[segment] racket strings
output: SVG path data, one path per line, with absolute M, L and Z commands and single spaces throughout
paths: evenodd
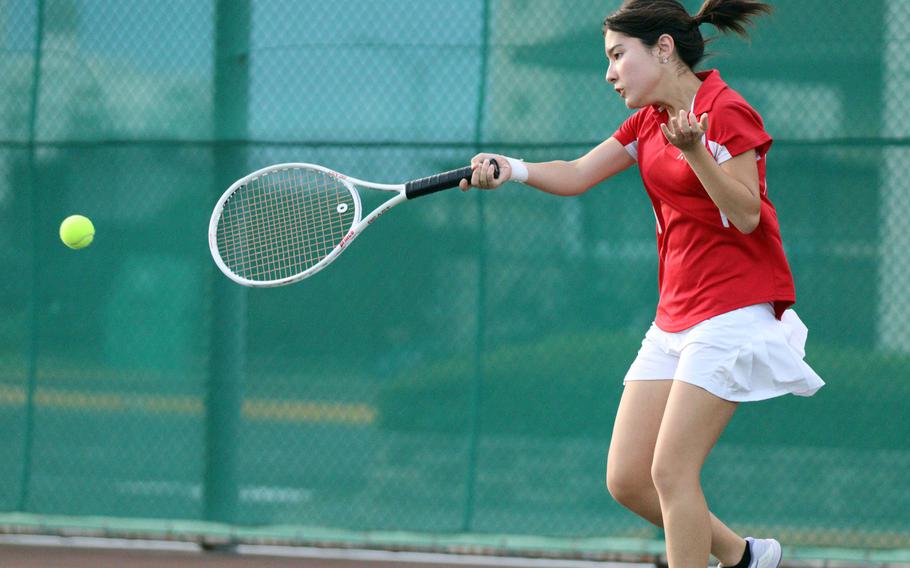
M 280 271 L 273 276 L 279 278 L 297 273 L 315 264 L 330 252 L 336 243 L 331 240 L 332 233 L 331 218 L 323 209 L 340 204 L 337 192 L 329 192 L 332 188 L 322 179 L 307 179 L 307 187 L 314 191 L 304 192 L 287 190 L 291 180 L 280 177 L 274 186 L 256 187 L 256 193 L 262 201 L 272 201 L 271 206 L 263 209 L 266 215 L 254 216 L 259 233 L 268 235 L 270 246 L 256 249 L 249 264 L 260 264 L 260 270 L 251 274 L 255 277 L 265 276 L 274 271 Z M 287 215 L 275 216 L 279 209 L 296 217 L 296 223 Z M 298 259 L 286 258 L 288 252 L 299 252 Z M 292 196 L 296 204 L 287 204 L 287 196 Z M 291 260 L 290 264 L 281 260 Z M 303 232 L 297 229 L 303 226 Z M 335 199 L 330 198 L 335 193 Z
M 250 280 L 261 281 L 277 280 L 301 273 L 314 266 L 332 252 L 344 237 L 355 220 L 356 210 L 354 198 L 350 190 L 335 178 L 316 170 L 294 168 L 264 174 L 239 187 L 225 203 L 217 231 L 219 253 L 227 267 L 236 274 Z
M 326 214 L 318 208 L 319 200 L 330 206 L 341 202 L 337 199 L 326 201 L 326 185 L 315 187 L 316 199 L 308 198 L 306 192 L 287 192 L 286 187 L 290 182 L 286 178 L 271 186 L 256 186 L 246 194 L 247 201 L 258 200 L 258 213 L 248 214 L 247 232 L 240 234 L 246 243 L 241 256 L 243 263 L 237 268 L 246 270 L 246 276 L 252 279 L 277 279 L 295 274 L 310 267 L 320 260 L 334 248 L 330 231 L 314 229 L 314 223 L 326 223 Z M 295 205 L 289 202 L 288 196 L 292 196 L 298 208 L 303 198 L 304 204 L 301 209 L 294 209 Z M 305 229 L 309 225 L 311 234 L 307 235 Z M 344 230 L 335 232 L 343 235 Z M 249 237 L 259 235 L 258 239 Z M 278 215 L 279 210 L 285 214 Z

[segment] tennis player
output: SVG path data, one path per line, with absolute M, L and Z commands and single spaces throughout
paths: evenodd
M 722 567 L 777 568 L 782 549 L 775 539 L 742 538 L 710 513 L 699 481 L 702 465 L 740 403 L 787 395 L 812 396 L 825 382 L 803 361 L 807 329 L 789 307 L 795 302 L 794 281 L 783 250 L 776 211 L 768 196 L 765 171 L 771 140 L 758 113 L 713 70 L 695 72 L 706 51 L 699 25 L 709 23 L 722 32 L 734 31 L 744 36 L 752 17 L 772 11 L 769 5 L 755 0 L 707 0 L 693 18 L 677 0 L 628 0 L 604 21 L 605 50 L 609 65 L 606 79 L 630 109 L 637 109 L 610 138 L 577 160 L 527 164 L 506 156 L 484 153 L 473 157 L 471 186 L 490 190 L 511 179 L 555 195 L 575 196 L 636 163 L 654 210 L 659 261 L 659 300 L 656 316 L 625 378 L 608 456 L 607 487 L 618 502 L 665 531 L 669 568 L 705 568 L 712 553 Z M 502 170 L 497 180 L 489 159 L 496 158 Z

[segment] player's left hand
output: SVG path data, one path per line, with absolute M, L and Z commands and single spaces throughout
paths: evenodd
M 708 118 L 707 113 L 703 113 L 699 121 L 694 113 L 688 113 L 682 109 L 677 117 L 671 118 L 668 123 L 659 125 L 662 131 L 670 143 L 683 151 L 689 151 L 698 147 L 701 143 L 702 136 L 707 132 L 708 124 Z

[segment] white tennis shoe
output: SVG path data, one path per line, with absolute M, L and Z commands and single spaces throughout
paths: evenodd
M 751 555 L 751 561 L 748 568 L 778 568 L 781 562 L 782 554 L 781 544 L 776 539 L 757 539 L 750 537 L 746 537 L 746 541 L 749 543 Z
M 750 548 L 751 559 L 748 568 L 779 568 L 782 555 L 781 545 L 776 539 L 756 539 L 752 537 L 746 537 L 747 544 Z M 716 568 L 726 568 L 719 562 Z

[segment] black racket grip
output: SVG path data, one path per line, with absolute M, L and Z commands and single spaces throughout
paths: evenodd
M 412 199 L 447 189 L 457 187 L 462 179 L 464 179 L 470 182 L 473 171 L 470 165 L 458 169 L 411 181 L 405 184 L 405 192 L 407 199 Z M 499 178 L 499 166 L 495 159 L 489 160 L 494 167 L 494 178 Z

